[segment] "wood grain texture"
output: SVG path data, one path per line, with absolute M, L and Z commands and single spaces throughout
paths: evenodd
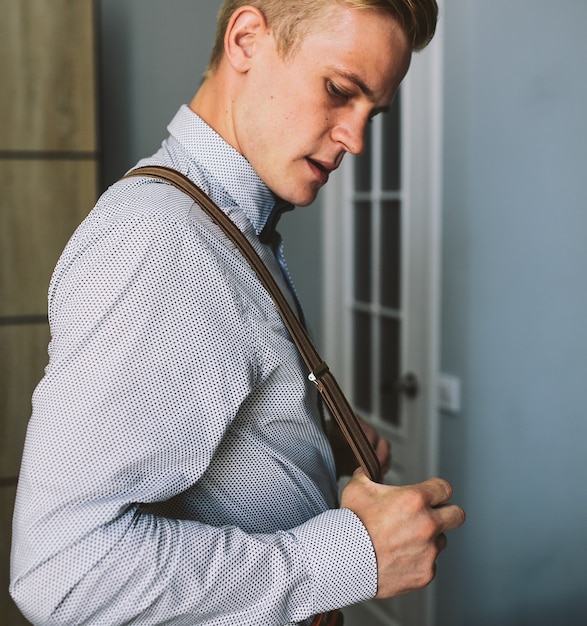
M 95 49 L 92 0 L 0 0 L 0 78 L 2 85 L 0 92 L 0 151 L 12 150 L 27 151 L 96 151 L 96 94 Z
M 0 317 L 19 315 L 47 315 L 47 291 L 52 271 L 68 239 L 93 206 L 97 195 L 96 164 L 90 161 L 15 161 L 0 160 Z
M 31 412 L 31 397 L 47 363 L 48 325 L 44 323 L 31 324 L 29 318 L 46 317 L 48 284 L 55 264 L 69 237 L 94 204 L 97 196 L 97 131 L 94 8 L 94 0 L 0 0 L 0 179 L 0 626 L 18 626 L 27 624 L 8 594 L 11 529 L 15 492 L 26 428 Z

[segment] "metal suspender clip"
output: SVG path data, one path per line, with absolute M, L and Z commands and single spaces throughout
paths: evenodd
M 329 366 L 323 361 L 308 375 L 308 379 L 318 385 L 319 380 L 329 371 Z

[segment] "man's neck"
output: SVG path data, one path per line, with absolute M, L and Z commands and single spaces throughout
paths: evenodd
M 229 144 L 242 154 L 238 144 L 233 122 L 231 102 L 230 85 L 221 75 L 223 71 L 222 65 L 215 73 L 206 78 L 190 103 L 189 108 L 205 122 Z

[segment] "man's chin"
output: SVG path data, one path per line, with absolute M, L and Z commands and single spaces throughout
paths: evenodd
M 280 196 L 285 200 L 292 203 L 294 205 L 299 207 L 303 207 L 311 205 L 316 199 L 320 190 L 323 187 L 319 186 L 315 188 L 308 188 L 301 193 L 299 190 L 294 191 L 290 194 L 290 197 L 286 197 Z
M 301 202 L 294 203 L 295 206 L 300 207 L 306 207 L 311 205 L 316 199 L 318 195 L 316 193 L 312 199 Z

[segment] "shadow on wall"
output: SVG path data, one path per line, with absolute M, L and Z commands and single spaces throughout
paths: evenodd
M 98 73 L 99 115 L 100 123 L 99 134 L 101 161 L 99 188 L 102 192 L 133 165 L 131 145 L 131 141 L 121 141 L 120 137 L 126 137 L 130 131 L 131 108 L 129 104 L 131 100 L 131 60 L 129 36 L 131 13 L 128 3 L 120 2 L 116 11 L 101 10 L 97 16 L 98 29 L 99 63 Z
M 196 92 L 207 64 L 214 37 L 216 16 L 222 0 L 210 0 L 200 3 L 189 0 L 170 0 L 164 3 L 153 0 L 102 0 L 99 4 L 100 40 L 100 82 L 102 157 L 102 189 L 112 184 L 140 159 L 154 154 L 167 134 L 166 127 L 181 105 L 189 103 Z

